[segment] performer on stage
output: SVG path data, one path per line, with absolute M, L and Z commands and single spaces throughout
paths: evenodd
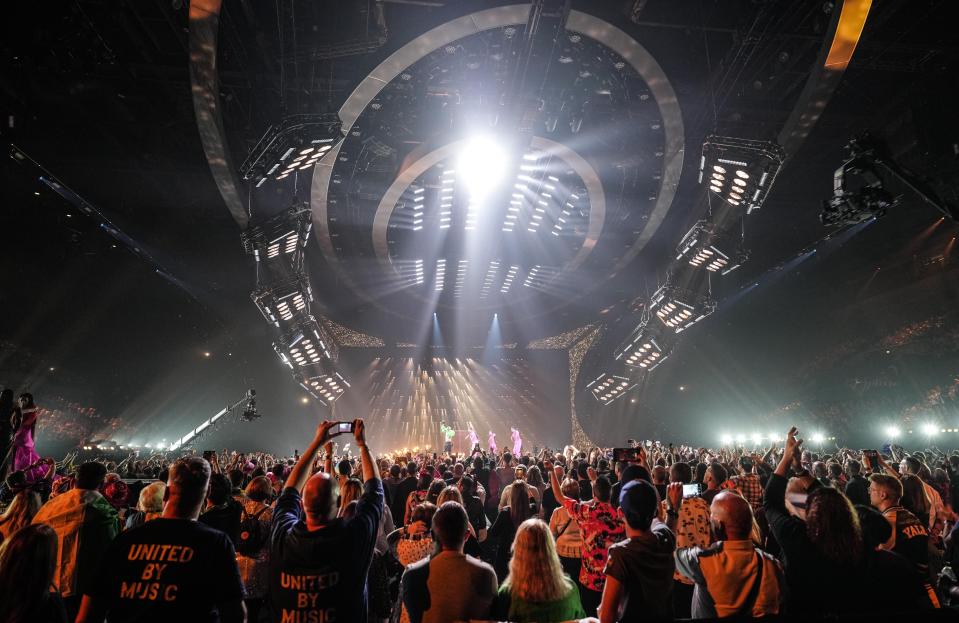
M 448 454 L 452 454 L 452 440 L 455 434 L 454 429 L 446 425 L 445 422 L 441 422 L 440 430 L 444 437 L 444 451 Z
M 490 452 L 495 455 L 497 451 L 497 447 L 495 438 L 496 436 L 494 432 L 490 429 L 488 436 L 488 444 Z
M 479 443 L 479 439 L 471 421 L 468 424 L 468 431 L 467 431 L 470 442 L 470 454 L 478 449 Z
M 16 429 L 13 440 L 13 471 L 24 471 L 27 483 L 32 483 L 41 479 L 46 471 L 45 465 L 38 465 L 40 457 L 35 450 L 34 438 L 36 422 L 39 415 L 39 411 L 34 402 L 33 396 L 27 392 L 19 396 L 20 416 L 14 415 L 14 425 Z
M 513 444 L 513 456 L 518 457 L 520 456 L 522 445 L 522 441 L 520 433 L 518 429 L 511 427 L 511 437 Z

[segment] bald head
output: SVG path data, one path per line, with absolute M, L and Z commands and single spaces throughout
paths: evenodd
M 328 473 L 320 472 L 311 477 L 307 482 L 304 488 L 303 499 L 303 504 L 308 526 L 322 525 L 332 520 L 336 513 L 336 482 Z
M 720 540 L 749 540 L 753 524 L 753 517 L 750 505 L 743 497 L 734 492 L 724 491 L 715 496 L 711 505 L 711 522 L 715 533 Z

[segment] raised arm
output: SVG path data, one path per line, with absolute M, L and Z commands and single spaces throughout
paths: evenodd
M 365 439 L 365 425 L 363 419 L 356 419 L 354 422 L 354 431 L 355 443 L 359 449 L 362 466 L 363 478 L 364 483 L 373 479 L 380 480 L 380 475 L 373 460 L 372 456 Z
M 329 440 L 329 431 L 335 423 L 328 421 L 323 421 L 317 428 L 315 436 L 308 447 L 300 457 L 292 469 L 287 482 L 287 486 L 295 488 L 301 492 L 306 482 L 311 474 L 309 473 L 312 466 L 312 461 L 318 450 L 325 443 Z

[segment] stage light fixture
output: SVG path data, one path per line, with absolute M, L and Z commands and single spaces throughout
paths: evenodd
M 312 167 L 330 151 L 343 137 L 341 131 L 341 123 L 336 112 L 326 114 L 303 114 L 286 117 L 279 124 L 271 126 L 251 151 L 239 170 L 243 179 L 254 183 L 257 188 L 270 179 L 281 180 L 298 171 L 304 171 Z
M 296 277 L 305 270 L 305 249 L 308 243 L 312 227 L 312 219 L 308 204 L 297 204 L 276 215 L 251 224 L 241 235 L 241 241 L 246 252 L 252 256 L 259 266 L 258 283 L 265 284 L 275 281 L 284 281 Z
M 730 446 L 733 442 L 733 436 L 729 434 L 722 434 L 720 437 L 720 441 L 721 445 L 726 446 Z
M 921 430 L 924 436 L 930 437 L 935 435 L 939 432 L 940 428 L 936 425 L 931 423 L 925 423 L 921 425 Z
M 731 206 L 745 208 L 747 214 L 761 207 L 779 172 L 785 159 L 785 152 L 780 146 L 774 143 L 711 135 L 704 141 L 699 170 L 699 183 L 708 185 L 710 191 Z
M 305 378 L 301 381 L 301 385 L 315 398 L 322 402 L 325 405 L 330 405 L 343 395 L 345 390 L 351 386 L 342 375 L 337 372 L 333 372 L 328 374 L 322 374 Z
M 310 308 L 314 297 L 306 274 L 301 274 L 288 281 L 268 284 L 255 290 L 251 295 L 252 300 L 266 320 L 277 328 L 282 328 L 281 324 L 288 324 L 299 318 L 305 318 L 310 316 Z
M 890 425 L 885 428 L 884 431 L 885 435 L 892 439 L 898 438 L 901 434 L 901 430 L 898 426 Z
M 820 446 L 825 440 L 825 436 L 821 433 L 813 433 L 810 437 L 810 441 L 815 444 Z
M 689 265 L 695 268 L 704 268 L 708 271 L 725 275 L 731 272 L 743 264 L 748 258 L 748 253 L 741 247 L 741 238 L 737 241 L 733 235 L 723 235 L 716 232 L 712 224 L 704 220 L 696 223 L 684 236 L 677 247 L 677 260 L 686 258 Z
M 639 325 L 614 352 L 614 360 L 621 362 L 633 370 L 651 372 L 670 356 L 672 345 L 663 339 L 662 330 L 651 324 L 647 315 Z
M 636 386 L 635 382 L 626 377 L 604 373 L 589 383 L 586 387 L 594 398 L 605 406 L 625 396 Z
M 680 333 L 715 311 L 717 304 L 706 295 L 701 295 L 674 287 L 667 282 L 655 292 L 649 303 L 649 308 L 664 326 L 676 333 Z

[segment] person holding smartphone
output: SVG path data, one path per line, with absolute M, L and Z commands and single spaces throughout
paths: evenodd
M 362 418 L 350 422 L 323 422 L 318 426 L 313 440 L 293 468 L 274 509 L 272 525 L 270 577 L 274 620 L 323 621 L 365 621 L 367 617 L 367 597 L 366 580 L 373 555 L 378 526 L 384 505 L 384 493 L 380 476 L 365 438 L 365 426 Z M 364 485 L 353 515 L 350 519 L 337 518 L 336 480 L 329 473 L 321 472 L 311 475 L 313 456 L 334 436 L 352 432 L 360 455 Z

